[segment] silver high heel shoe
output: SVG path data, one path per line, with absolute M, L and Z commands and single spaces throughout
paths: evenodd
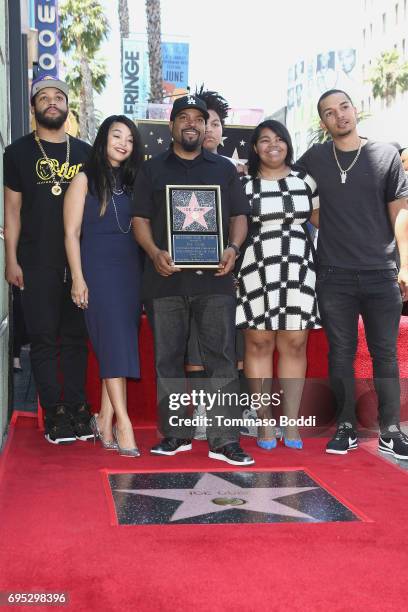
M 121 456 L 132 457 L 139 457 L 141 454 L 137 446 L 133 448 L 124 448 L 120 447 L 118 440 L 117 429 L 116 424 L 113 428 L 113 434 L 114 438 L 116 441 L 117 445 L 117 449 L 119 453 Z
M 89 421 L 89 425 L 93 433 L 94 437 L 94 445 L 96 440 L 98 437 L 104 449 L 109 450 L 118 450 L 118 445 L 115 439 L 111 441 L 105 440 L 99 428 L 97 419 L 98 415 L 94 414 Z

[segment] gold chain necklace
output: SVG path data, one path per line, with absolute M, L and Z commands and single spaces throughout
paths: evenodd
M 352 168 L 356 163 L 359 157 L 361 151 L 362 145 L 362 140 L 360 137 L 360 144 L 356 155 L 354 159 L 347 169 L 344 169 L 341 167 L 337 157 L 335 145 L 334 140 L 333 143 L 333 151 L 335 159 L 335 160 L 340 171 L 341 181 L 342 184 L 345 184 L 347 178 L 347 174 Z
M 46 153 L 38 136 L 36 131 L 34 131 L 34 137 L 40 149 L 43 156 L 49 167 L 51 174 L 51 179 L 54 183 L 51 189 L 51 193 L 55 196 L 59 196 L 62 192 L 61 184 L 63 180 L 63 174 L 58 182 L 52 161 L 48 157 Z M 67 168 L 69 167 L 70 149 L 70 140 L 68 134 L 66 134 L 66 142 L 67 148 L 66 159 L 63 167 Z

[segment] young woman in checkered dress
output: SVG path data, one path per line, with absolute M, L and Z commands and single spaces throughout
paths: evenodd
M 315 182 L 310 176 L 292 167 L 293 149 L 290 136 L 285 126 L 274 120 L 263 121 L 255 130 L 251 138 L 251 146 L 248 164 L 248 176 L 244 178 L 245 189 L 252 208 L 247 245 L 238 277 L 236 326 L 245 330 L 245 348 L 244 369 L 246 377 L 250 379 L 253 392 L 266 391 L 262 386 L 262 381 L 273 379 L 273 354 L 276 347 L 279 354 L 278 374 L 283 395 L 283 413 L 292 419 L 298 416 L 306 369 L 306 350 L 308 331 L 320 326 L 315 290 L 315 270 L 313 245 L 307 230 L 307 221 L 318 224 L 318 201 Z M 258 445 L 269 450 L 276 446 L 275 430 L 268 426 L 258 430 Z M 285 428 L 284 441 L 286 446 L 301 449 L 302 445 L 297 425 Z M 269 408 L 257 412 L 260 418 L 271 416 Z

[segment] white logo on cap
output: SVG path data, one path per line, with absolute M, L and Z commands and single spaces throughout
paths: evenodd
M 196 103 L 194 98 L 193 97 L 189 97 L 187 102 L 189 105 L 194 104 Z

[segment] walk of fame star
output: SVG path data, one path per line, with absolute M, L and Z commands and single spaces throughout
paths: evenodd
M 182 228 L 183 230 L 189 227 L 195 222 L 207 229 L 208 229 L 207 223 L 204 217 L 205 213 L 213 209 L 210 207 L 200 206 L 197 200 L 196 196 L 193 191 L 188 206 L 177 206 L 176 208 L 186 215 L 184 221 Z
M 233 153 L 231 157 L 236 162 L 240 164 L 246 164 L 248 160 L 246 159 L 240 158 L 237 148 L 235 148 Z
M 355 521 L 360 519 L 331 495 L 303 471 L 285 472 L 250 472 L 186 473 L 159 473 L 110 474 L 109 479 L 119 524 L 208 523 L 249 523 Z
M 153 491 L 149 489 L 143 490 L 139 489 L 135 490 L 117 489 L 121 492 L 177 500 L 182 502 L 170 519 L 170 522 L 178 520 L 216 512 L 223 512 L 229 504 L 237 510 L 251 510 L 259 512 L 278 514 L 308 519 L 313 518 L 306 514 L 284 505 L 274 500 L 288 496 L 311 490 L 316 487 L 278 487 L 274 489 L 260 488 L 255 487 L 251 488 L 227 485 L 225 480 L 215 475 L 205 473 L 193 489 L 157 489 Z M 238 499 L 242 504 L 237 504 Z M 219 502 L 225 499 L 225 503 Z

